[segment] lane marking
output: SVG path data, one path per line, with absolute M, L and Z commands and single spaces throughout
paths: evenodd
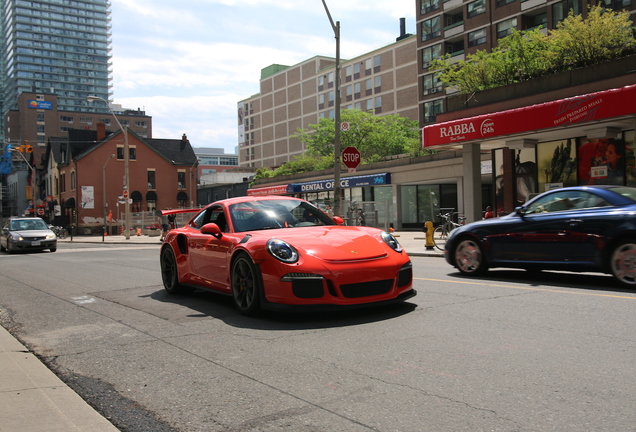
M 601 297 L 618 298 L 636 300 L 636 297 L 628 296 L 606 294 L 592 293 L 577 292 L 554 289 L 548 289 L 507 285 L 478 282 L 474 282 L 453 280 L 449 280 L 425 278 L 420 278 L 414 277 L 413 279 L 429 281 L 442 282 L 457 283 L 473 285 L 479 285 L 492 287 L 509 288 L 524 290 L 559 293 L 593 296 Z

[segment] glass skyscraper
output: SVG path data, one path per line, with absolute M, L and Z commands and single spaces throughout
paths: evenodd
M 88 95 L 95 95 L 108 100 L 111 93 L 111 76 L 110 63 L 111 55 L 110 0 L 0 0 L 1 49 L 0 56 L 2 77 L 0 94 L 3 118 L 9 110 L 17 109 L 17 97 L 22 92 L 56 94 L 58 103 L 57 110 L 75 112 L 95 112 L 97 108 L 85 100 Z

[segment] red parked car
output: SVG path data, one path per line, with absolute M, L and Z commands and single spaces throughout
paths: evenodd
M 240 197 L 218 201 L 198 210 L 166 210 L 164 214 L 199 211 L 185 226 L 169 231 L 161 248 L 160 259 L 163 284 L 168 293 L 179 293 L 192 288 L 205 288 L 231 295 L 239 311 L 248 315 L 256 313 L 259 309 L 296 310 L 355 307 L 400 302 L 417 294 L 412 288 L 412 267 L 410 259 L 393 235 L 376 228 L 355 226 L 343 226 L 342 218 L 332 218 L 307 201 L 289 197 L 270 196 L 266 197 Z

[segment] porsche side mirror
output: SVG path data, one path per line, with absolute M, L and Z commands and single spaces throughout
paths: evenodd
M 213 236 L 218 239 L 220 239 L 221 238 L 223 234 L 217 224 L 213 223 L 209 223 L 204 225 L 201 229 L 201 233 L 204 234 L 208 234 Z
M 335 216 L 332 218 L 336 224 L 340 226 L 344 225 L 344 220 L 339 216 Z

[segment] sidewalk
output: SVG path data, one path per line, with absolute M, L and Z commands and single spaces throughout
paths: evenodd
M 0 326 L 0 420 L 0 432 L 29 432 L 33 431 L 62 432 L 72 431 L 85 432 L 118 432 L 116 428 L 75 393 L 6 330 Z M 146 244 L 160 245 L 159 236 L 131 236 L 129 240 L 122 236 L 79 236 L 58 240 L 63 243 Z M 394 234 L 410 256 L 425 256 L 440 257 L 444 255 L 438 249 L 427 249 L 424 232 L 394 232 Z
M 0 326 L 0 420 L 0 432 L 34 432 L 38 431 L 59 432 L 77 431 L 82 432 L 117 432 L 118 430 L 66 385 L 6 330 Z

